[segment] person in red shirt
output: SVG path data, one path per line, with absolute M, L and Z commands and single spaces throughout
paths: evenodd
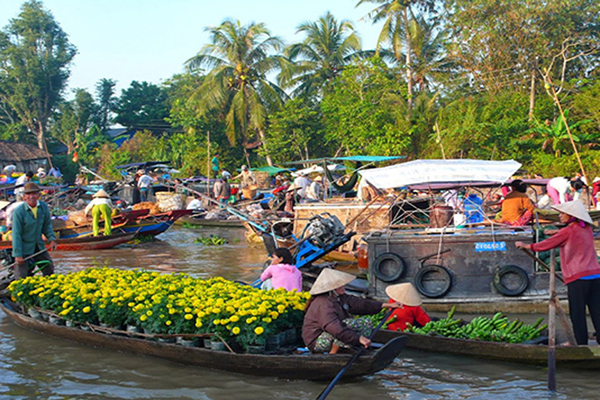
M 403 331 L 407 328 L 407 324 L 423 326 L 432 320 L 420 306 L 422 301 L 417 291 L 411 283 L 400 283 L 402 284 L 390 285 L 385 289 L 386 293 L 390 298 L 390 303 L 397 303 L 401 306 L 395 309 L 388 320 L 395 318 L 393 322 L 389 323 L 387 329 L 394 331 Z

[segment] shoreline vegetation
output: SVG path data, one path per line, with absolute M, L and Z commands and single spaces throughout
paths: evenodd
M 226 20 L 206 28 L 210 40 L 185 62 L 185 72 L 168 77 L 160 84 L 134 81 L 117 96 L 114 79 L 100 78 L 94 94 L 78 88 L 72 100 L 65 100 L 68 77 L 78 49 L 42 1 L 24 1 L 21 11 L 2 31 L 6 39 L 0 45 L 0 63 L 4 66 L 0 83 L 0 139 L 33 143 L 54 152 L 58 146 L 66 147 L 67 154 L 53 156 L 52 162 L 60 167 L 67 182 L 73 182 L 81 164 L 94 169 L 107 178 L 118 178 L 114 165 L 151 160 L 167 160 L 185 176 L 209 173 L 210 159 L 218 152 L 222 168 L 233 171 L 243 164 L 258 166 L 338 154 L 405 155 L 408 159 L 437 158 L 514 159 L 522 163 L 527 172 L 559 177 L 584 171 L 590 182 L 599 171 L 600 82 L 598 71 L 600 35 L 600 3 L 588 0 L 513 3 L 508 0 L 490 3 L 483 0 L 413 1 L 409 2 L 360 0 L 347 6 L 364 6 L 367 20 L 386 22 L 376 49 L 362 49 L 354 24 L 328 13 L 299 25 L 294 43 L 284 43 L 265 24 Z M 122 136 L 109 128 L 115 124 L 123 125 Z M 586 171 L 581 170 L 574 149 L 578 151 Z M 42 54 L 31 49 L 41 45 L 48 50 Z M 26 72 L 18 66 L 27 64 L 35 67 Z

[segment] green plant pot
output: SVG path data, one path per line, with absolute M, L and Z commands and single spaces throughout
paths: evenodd
M 49 322 L 54 325 L 61 325 L 59 326 L 65 325 L 65 320 L 59 317 L 58 317 L 51 315 L 49 317 Z
M 35 319 L 42 320 L 42 313 L 37 310 L 33 308 L 29 308 L 27 311 L 28 315 L 33 318 Z
M 141 333 L 142 331 L 142 329 L 135 325 L 127 325 L 126 327 L 126 331 L 128 332 Z
M 262 346 L 258 345 L 249 345 L 246 351 L 249 354 L 264 354 L 265 352 L 265 347 L 263 344 Z
M 290 345 L 295 344 L 296 340 L 296 330 L 294 329 L 287 329 L 289 330 L 285 331 L 285 343 L 286 345 Z
M 199 345 L 199 340 L 197 339 L 188 339 L 181 337 L 177 337 L 176 340 L 177 343 L 185 347 L 198 347 Z
M 225 351 L 226 349 L 226 347 L 224 343 L 219 340 L 220 341 L 211 341 L 211 349 L 217 351 Z
M 270 351 L 274 351 L 279 349 L 284 343 L 284 336 L 283 338 L 281 334 L 277 334 L 268 338 L 266 344 L 266 349 Z
M 203 339 L 203 343 L 204 347 L 209 349 L 212 348 L 212 340 L 210 339 Z

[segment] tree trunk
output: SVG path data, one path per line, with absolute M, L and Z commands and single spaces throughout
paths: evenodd
M 262 142 L 262 146 L 266 146 L 266 137 L 263 130 L 262 129 L 258 129 L 259 136 Z M 271 157 L 268 153 L 268 148 L 267 150 L 266 157 L 265 157 L 267 162 L 269 166 L 273 166 L 272 158 Z
M 408 111 L 409 119 L 412 112 L 413 100 L 413 91 L 412 62 L 411 58 L 412 48 L 411 40 L 410 36 L 408 16 L 408 6 L 404 8 L 404 20 L 406 40 L 406 57 L 407 79 L 408 103 Z
M 530 89 L 530 95 L 529 116 L 529 120 L 533 120 L 534 116 L 535 96 L 535 70 L 532 70 L 531 80 Z

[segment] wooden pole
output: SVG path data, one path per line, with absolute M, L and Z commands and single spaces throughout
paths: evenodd
M 551 254 L 549 290 L 550 294 L 548 324 L 549 335 L 548 350 L 548 390 L 555 392 L 556 390 L 556 373 L 555 350 L 555 303 L 554 299 L 555 289 L 555 273 L 556 265 L 555 250 L 551 249 Z
M 210 185 L 210 181 L 211 167 L 210 169 L 211 164 L 211 160 L 210 155 L 211 157 L 210 146 L 210 131 L 207 131 L 207 177 L 206 190 L 207 196 L 211 197 L 210 196 L 210 188 L 209 190 Z

